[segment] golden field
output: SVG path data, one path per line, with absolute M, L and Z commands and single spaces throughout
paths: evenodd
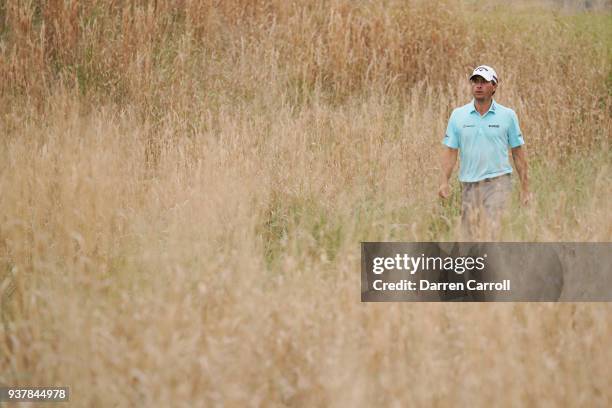
M 360 241 L 451 241 L 457 238 L 460 192 L 455 179 L 450 202 L 437 201 L 440 145 L 451 109 L 470 101 L 467 74 L 478 64 L 491 64 L 502 79 L 495 100 L 516 110 L 528 148 L 533 205 L 521 209 L 517 194 L 502 236 L 505 241 L 610 241 L 612 237 L 610 135 L 612 127 L 612 14 L 606 1 L 586 10 L 579 1 L 562 7 L 551 3 L 451 1 L 134 1 L 6 0 L 0 8 L 0 385 L 71 386 L 71 405 L 87 407 L 130 406 L 533 406 L 611 406 L 611 306 L 601 303 L 478 304 L 360 303 Z

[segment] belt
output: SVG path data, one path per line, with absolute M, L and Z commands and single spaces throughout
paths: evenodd
M 476 185 L 483 183 L 487 183 L 501 178 L 504 177 L 511 177 L 511 173 L 507 173 L 499 176 L 488 178 L 474 182 L 464 182 L 465 184 Z

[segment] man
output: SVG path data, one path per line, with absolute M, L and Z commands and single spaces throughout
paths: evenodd
M 512 186 L 510 177 L 512 170 L 508 155 L 508 147 L 512 148 L 512 157 L 520 179 L 521 187 L 521 204 L 526 205 L 530 199 L 527 158 L 523 139 L 517 117 L 514 111 L 495 102 L 493 98 L 498 85 L 498 77 L 494 69 L 483 64 L 475 69 L 470 77 L 473 101 L 454 110 L 450 117 L 443 142 L 444 146 L 442 154 L 442 175 L 439 196 L 445 200 L 450 194 L 449 182 L 459 151 L 460 159 L 459 179 L 462 185 L 462 228 L 463 238 L 472 239 L 484 238 L 494 240 L 499 231 L 501 217 L 510 199 Z

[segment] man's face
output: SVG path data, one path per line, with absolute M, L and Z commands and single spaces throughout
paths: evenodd
M 491 98 L 495 91 L 498 85 L 490 81 L 486 81 L 483 77 L 479 76 L 475 76 L 470 80 L 472 87 L 472 94 L 476 100 L 487 100 Z

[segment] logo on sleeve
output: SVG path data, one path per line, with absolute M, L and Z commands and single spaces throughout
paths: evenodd
M 464 123 L 463 128 L 467 128 L 474 127 L 476 126 L 473 124 L 465 124 Z

